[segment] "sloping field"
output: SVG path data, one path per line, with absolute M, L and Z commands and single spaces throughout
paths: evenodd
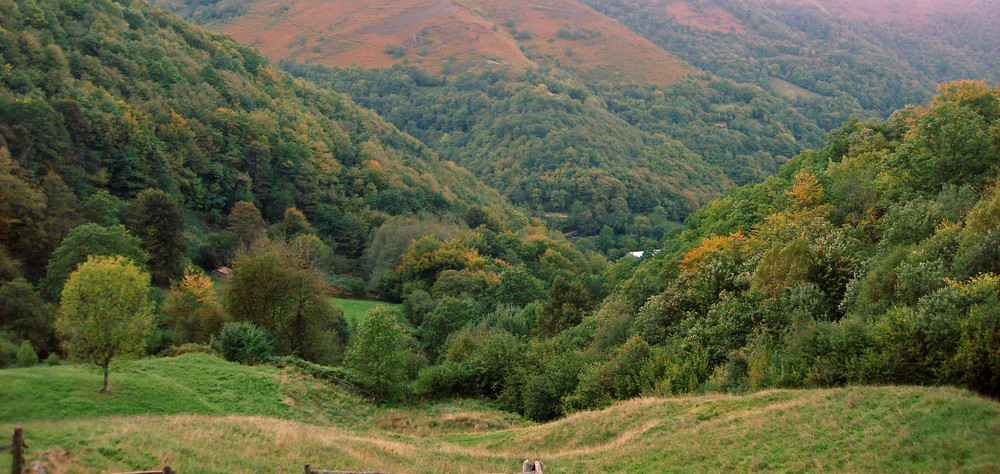
M 687 64 L 621 25 L 588 7 L 571 0 L 530 0 L 522 2 L 508 2 L 499 0 L 385 0 L 359 2 L 352 0 L 300 0 L 294 3 L 264 0 L 247 3 L 248 12 L 221 24 L 205 25 L 255 47 L 273 60 L 288 59 L 314 62 L 330 66 L 385 67 L 405 60 L 437 73 L 503 67 L 518 71 L 558 60 L 593 78 L 668 85 L 695 71 Z
M 184 472 L 295 472 L 307 461 L 315 468 L 399 472 L 512 472 L 524 459 L 543 460 L 549 472 L 631 472 L 760 470 L 889 471 L 964 471 L 995 472 L 1000 466 L 1000 404 L 961 390 L 948 388 L 872 387 L 801 391 L 771 391 L 743 396 L 710 396 L 631 400 L 601 411 L 580 413 L 548 424 L 531 424 L 471 402 L 380 409 L 331 388 L 308 389 L 312 381 L 280 381 L 303 376 L 273 369 L 243 368 L 202 355 L 186 356 L 133 363 L 159 384 L 147 393 L 126 394 L 125 385 L 135 382 L 117 373 L 116 396 L 125 399 L 153 398 L 149 413 L 170 412 L 157 407 L 173 390 L 180 394 L 191 389 L 203 396 L 208 391 L 184 381 L 195 374 L 174 371 L 188 362 L 205 368 L 214 365 L 215 376 L 247 370 L 275 380 L 282 400 L 259 399 L 252 406 L 284 406 L 278 416 L 215 414 L 235 409 L 233 404 L 219 402 L 219 412 L 196 408 L 197 414 L 161 414 L 95 417 L 86 415 L 85 398 L 100 404 L 99 377 L 95 376 L 77 398 L 78 416 L 51 410 L 55 402 L 36 398 L 34 411 L 8 410 L 7 401 L 49 389 L 43 385 L 28 389 L 18 382 L 36 371 L 55 384 L 83 384 L 69 375 L 89 371 L 78 366 L 0 371 L 0 432 L 9 432 L 15 424 L 25 427 L 30 459 L 48 459 L 65 470 L 82 472 L 147 469 L 168 464 Z M 318 410 L 315 419 L 297 405 L 321 406 L 336 399 L 331 409 Z M 229 381 L 215 385 L 223 390 L 241 383 Z

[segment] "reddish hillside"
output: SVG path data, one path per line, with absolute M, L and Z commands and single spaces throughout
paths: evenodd
M 794 5 L 811 5 L 822 9 L 834 16 L 854 20 L 869 20 L 880 22 L 919 26 L 931 23 L 938 17 L 967 12 L 986 7 L 984 0 L 754 0 L 758 3 L 778 3 Z M 663 6 L 664 11 L 679 23 L 711 31 L 731 32 L 745 32 L 745 28 L 738 18 L 720 5 L 689 0 L 650 0 Z
M 784 3 L 799 4 L 817 4 L 835 16 L 858 20 L 872 20 L 878 22 L 889 22 L 907 24 L 923 24 L 931 21 L 938 16 L 960 13 L 972 10 L 977 0 L 776 0 Z
M 696 5 L 688 1 L 680 1 L 660 0 L 663 4 L 664 11 L 679 23 L 712 31 L 728 32 L 733 31 L 743 33 L 745 28 L 738 18 L 720 5 Z
M 257 48 L 272 59 L 292 59 L 336 66 L 385 67 L 404 60 L 435 72 L 460 72 L 470 68 L 503 67 L 520 70 L 540 64 L 559 62 L 577 69 L 586 77 L 660 84 L 675 82 L 693 70 L 690 66 L 614 21 L 572 0 L 530 0 L 519 2 L 500 0 L 301 0 L 293 2 L 274 0 L 249 2 L 249 12 L 224 24 L 209 26 Z

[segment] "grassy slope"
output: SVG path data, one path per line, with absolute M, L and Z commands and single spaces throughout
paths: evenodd
M 6 370 L 0 372 L 0 433 L 9 432 L 15 423 L 26 428 L 31 459 L 53 446 L 68 449 L 80 471 L 142 469 L 168 464 L 190 472 L 292 472 L 308 461 L 318 468 L 377 470 L 399 472 L 497 472 L 514 470 L 524 458 L 545 460 L 549 472 L 655 472 L 674 470 L 996 471 L 1000 466 L 1000 404 L 952 388 L 872 387 L 803 391 L 772 391 L 737 397 L 716 395 L 667 399 L 643 399 L 622 403 L 603 411 L 582 413 L 545 425 L 530 424 L 470 402 L 390 409 L 373 407 L 361 400 L 284 370 L 238 367 L 203 355 L 134 362 L 113 376 L 115 394 L 98 395 L 99 374 L 79 366 Z
M 383 306 L 391 308 L 395 308 L 400 307 L 400 305 L 378 301 L 363 300 L 334 298 L 330 298 L 330 304 L 342 310 L 345 318 L 351 327 L 355 328 L 368 310 L 379 306 Z

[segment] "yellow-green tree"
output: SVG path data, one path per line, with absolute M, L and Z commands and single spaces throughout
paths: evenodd
M 173 332 L 174 342 L 179 343 L 193 342 L 206 343 L 212 335 L 218 333 L 228 318 L 216 293 L 211 280 L 199 270 L 189 266 L 182 279 L 174 282 L 163 306 L 163 312 L 167 317 L 167 323 Z
M 104 384 L 101 392 L 108 392 L 108 373 L 110 364 L 113 359 L 142 353 L 145 347 L 145 339 L 153 327 L 153 311 L 147 296 L 150 290 L 150 276 L 125 257 L 117 256 L 108 257 L 100 256 L 90 258 L 71 274 L 63 290 L 56 328 L 64 341 L 64 346 L 72 357 L 95 363 L 104 369 Z

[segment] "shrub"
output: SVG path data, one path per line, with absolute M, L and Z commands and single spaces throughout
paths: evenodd
M 1000 304 L 994 303 L 990 305 L 978 305 L 972 308 L 968 318 L 962 323 L 962 333 L 957 353 L 955 357 L 955 366 L 959 373 L 958 378 L 968 387 L 981 393 L 995 397 L 1000 395 Z
M 34 349 L 28 341 L 22 341 L 17 351 L 16 356 L 17 364 L 22 367 L 29 367 L 37 365 L 40 359 Z
M 646 341 L 636 336 L 624 344 L 610 360 L 588 366 L 579 374 L 579 383 L 575 392 L 566 399 L 567 405 L 577 409 L 586 409 L 599 408 L 609 405 L 614 401 L 638 396 L 652 385 L 645 375 L 644 368 L 650 361 L 651 354 L 650 347 Z
M 4 368 L 12 366 L 16 363 L 16 355 L 19 347 L 13 335 L 9 333 L 0 331 L 0 368 Z
M 220 354 L 211 346 L 207 344 L 191 343 L 185 343 L 185 344 L 170 347 L 160 353 L 161 356 L 166 357 L 174 357 L 189 353 L 202 353 L 216 355 Z
M 61 365 L 62 361 L 60 357 L 56 352 L 51 352 L 44 362 L 48 366 L 56 366 Z
M 244 364 L 251 364 L 260 363 L 275 353 L 275 340 L 272 334 L 266 330 L 248 322 L 237 322 L 235 323 L 226 323 L 214 341 L 213 346 L 227 360 Z

